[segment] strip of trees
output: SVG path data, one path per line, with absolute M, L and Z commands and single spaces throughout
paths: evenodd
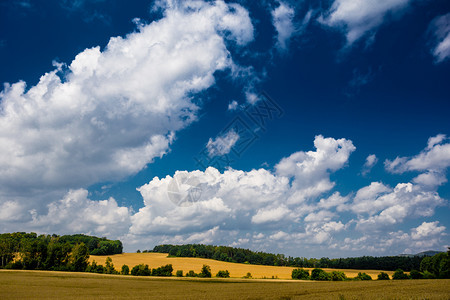
M 274 254 L 262 252 L 256 252 L 246 249 L 222 246 L 217 246 L 197 244 L 189 244 L 185 245 L 161 245 L 157 246 L 152 250 L 145 250 L 142 252 L 152 252 L 167 253 L 171 256 L 180 257 L 193 257 L 206 258 L 229 262 L 256 264 L 260 265 L 287 266 L 303 268 L 333 268 L 337 269 L 386 270 L 394 271 L 400 269 L 405 271 L 420 270 L 423 257 L 415 256 L 411 257 L 397 256 L 374 257 L 370 256 L 331 259 L 326 257 L 318 259 L 314 258 L 294 257 L 287 256 L 280 254 Z M 434 273 L 437 265 L 435 262 L 432 267 Z M 437 255 L 446 255 L 446 253 L 441 253 Z
M 0 268 L 25 269 L 54 270 L 63 271 L 85 271 L 88 264 L 89 255 L 110 255 L 122 253 L 123 247 L 121 241 L 78 234 L 59 236 L 55 234 L 51 235 L 38 235 L 34 233 L 15 232 L 17 233 L 10 233 L 0 234 Z

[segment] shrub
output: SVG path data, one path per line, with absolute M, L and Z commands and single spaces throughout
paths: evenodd
M 154 276 L 172 276 L 173 269 L 172 264 L 167 264 L 169 265 L 162 266 L 155 269 L 152 269 L 152 271 L 151 275 Z
M 176 273 L 176 277 L 183 277 L 183 271 L 181 270 L 177 270 Z
M 411 279 L 421 279 L 423 278 L 423 274 L 421 273 L 417 270 L 412 270 L 411 269 L 410 274 Z
M 390 280 L 390 278 L 388 274 L 384 272 L 380 272 L 380 274 L 378 274 L 378 280 Z
M 252 274 L 249 272 L 242 278 L 252 278 Z
M 292 276 L 291 274 L 292 279 L 296 279 L 305 280 L 310 279 L 309 271 L 302 268 L 298 268 L 300 269 L 294 269 L 292 272 Z
M 330 275 L 329 275 L 332 281 L 343 281 L 347 279 L 347 278 L 344 272 L 338 271 L 332 271 Z
M 392 279 L 397 280 L 409 279 L 409 278 L 408 274 L 404 273 L 405 272 L 401 269 L 397 269 L 394 273 L 392 277 Z
M 428 271 L 424 271 L 422 274 L 422 278 L 425 279 L 434 279 L 436 278 L 435 274 L 432 273 Z
M 131 271 L 131 275 L 136 276 L 150 276 L 151 274 L 151 272 L 148 265 L 140 264 L 135 266 L 134 266 Z
M 203 265 L 203 266 L 200 273 L 197 275 L 200 277 L 207 278 L 211 278 L 212 276 L 210 267 L 207 265 Z
M 130 271 L 128 266 L 124 264 L 122 267 L 121 274 L 124 275 L 129 275 L 129 273 Z
M 312 280 L 325 281 L 330 280 L 330 274 L 319 268 L 316 268 L 312 270 L 311 274 L 311 278 Z
M 363 273 L 359 272 L 357 276 L 354 278 L 361 280 L 372 280 L 372 277 L 366 273 Z
M 197 274 L 192 270 L 190 270 L 187 274 L 186 272 L 186 277 L 196 277 L 199 275 Z
M 224 270 L 219 270 L 217 274 L 216 273 L 216 277 L 225 278 L 229 278 L 230 276 L 230 274 L 228 270 L 222 271 Z

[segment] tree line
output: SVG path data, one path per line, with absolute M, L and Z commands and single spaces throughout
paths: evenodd
M 218 246 L 198 244 L 174 245 L 166 244 L 156 246 L 151 250 L 146 250 L 142 252 L 152 252 L 167 253 L 171 256 L 180 257 L 192 257 L 207 258 L 222 261 L 240 263 L 245 263 L 262 265 L 283 266 L 306 268 L 323 268 L 346 269 L 353 269 L 370 270 L 370 269 L 394 271 L 400 269 L 405 271 L 418 270 L 420 269 L 423 257 L 415 256 L 410 257 L 400 256 L 389 256 L 377 257 L 369 256 L 331 259 L 326 257 L 318 259 L 316 258 L 292 257 L 281 254 L 274 254 L 262 252 L 257 252 L 247 249 L 224 246 Z
M 112 240 L 79 234 L 59 236 L 55 234 L 51 235 L 38 235 L 34 233 L 17 232 L 0 234 L 0 268 L 25 269 L 56 270 L 61 271 L 85 271 L 89 255 L 110 255 L 122 253 L 123 247 L 122 242 L 118 240 Z

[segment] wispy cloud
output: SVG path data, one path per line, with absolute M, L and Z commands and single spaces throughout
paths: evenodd
M 429 27 L 429 31 L 431 32 L 432 38 L 432 42 L 433 46 L 431 50 L 432 54 L 435 58 L 436 63 L 440 63 L 450 58 L 450 13 L 443 15 L 436 18 L 432 21 Z
M 398 13 L 408 6 L 411 0 L 392 0 L 376 1 L 354 0 L 335 0 L 329 10 L 318 19 L 322 24 L 342 30 L 345 33 L 348 47 L 365 36 L 375 34 L 376 29 L 385 22 L 388 15 Z

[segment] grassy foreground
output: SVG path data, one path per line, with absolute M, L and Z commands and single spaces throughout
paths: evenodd
M 168 257 L 168 255 L 163 253 L 122 253 L 124 254 L 111 255 L 112 261 L 116 269 L 120 271 L 123 264 L 127 265 L 131 268 L 136 265 L 141 264 L 148 264 L 150 268 L 156 268 L 168 264 L 173 264 L 174 275 L 176 270 L 183 270 L 184 275 L 190 270 L 199 272 L 204 264 L 211 266 L 212 275 L 215 276 L 219 270 L 229 270 L 231 278 L 241 278 L 250 272 L 253 278 L 268 278 L 291 279 L 293 267 L 266 266 L 224 262 L 210 259 L 177 257 Z M 373 279 L 377 279 L 377 275 L 381 272 L 378 270 L 355 270 L 339 269 L 339 271 L 343 271 L 349 278 L 357 276 L 358 272 L 364 272 L 370 275 Z M 89 262 L 95 261 L 99 264 L 105 264 L 106 256 L 90 256 Z M 325 271 L 329 272 L 336 269 L 330 269 L 324 268 Z M 386 271 L 391 277 L 394 272 L 390 271 Z M 304 268 L 308 270 L 312 270 L 312 268 Z
M 337 282 L 315 282 L 283 281 L 240 279 L 202 279 L 139 277 L 112 275 L 103 275 L 83 273 L 73 273 L 42 271 L 22 271 L 0 270 L 0 299 L 119 299 L 123 298 L 132 299 L 257 299 L 404 299 L 450 299 L 450 280 L 424 280 Z

